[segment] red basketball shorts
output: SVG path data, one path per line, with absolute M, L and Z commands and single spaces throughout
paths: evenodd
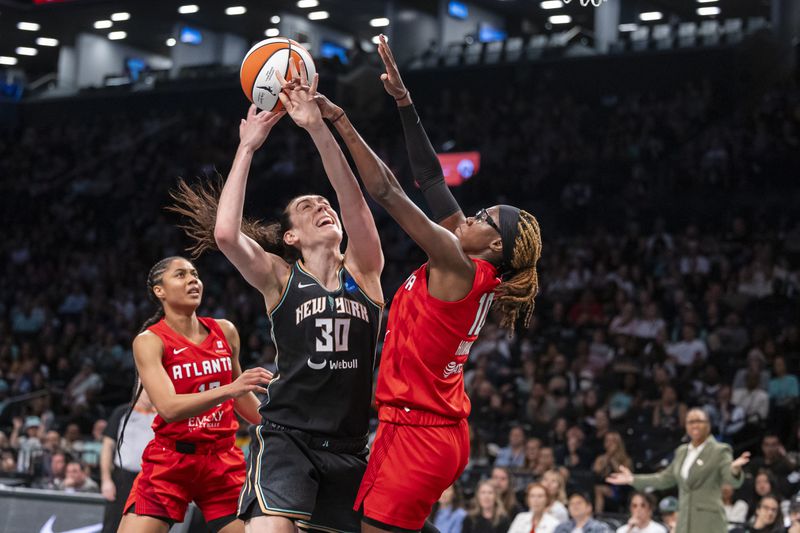
M 189 503 L 194 501 L 207 522 L 230 515 L 235 515 L 237 511 L 239 494 L 246 477 L 245 461 L 242 451 L 233 445 L 234 439 L 226 439 L 193 454 L 182 453 L 169 448 L 168 441 L 160 441 L 157 437 L 145 447 L 142 459 L 142 471 L 136 478 L 125 506 L 126 512 L 132 511 L 137 514 L 167 519 L 176 522 L 183 521 Z
M 421 529 L 433 506 L 445 489 L 457 480 L 466 466 L 469 458 L 469 431 L 467 421 L 461 420 L 449 425 L 411 425 L 386 422 L 382 416 L 369 459 L 367 469 L 361 484 L 354 508 L 359 511 L 363 506 L 364 516 L 382 523 L 404 529 L 417 530 Z

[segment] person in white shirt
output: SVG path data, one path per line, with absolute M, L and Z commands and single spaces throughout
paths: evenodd
M 668 345 L 667 350 L 667 354 L 674 360 L 676 364 L 682 367 L 690 366 L 706 359 L 708 355 L 708 350 L 704 341 L 697 338 L 696 330 L 693 325 L 685 324 L 682 330 L 682 340 Z
M 733 501 L 734 489 L 732 485 L 728 484 L 722 484 L 722 499 L 729 530 L 733 529 L 737 527 L 741 527 L 746 524 L 749 507 L 745 501 L 741 500 Z
M 651 496 L 640 492 L 635 492 L 631 498 L 629 507 L 631 515 L 627 523 L 616 530 L 616 533 L 667 533 L 666 527 L 652 520 L 653 508 L 655 504 Z
M 546 489 L 551 502 L 545 512 L 549 515 L 556 519 L 559 524 L 569 520 L 569 515 L 565 504 L 566 500 L 565 479 L 561 472 L 557 469 L 550 469 L 542 475 L 541 483 Z
M 759 382 L 760 378 L 758 374 L 749 371 L 746 376 L 746 384 L 745 388 L 738 388 L 733 391 L 732 399 L 732 403 L 742 408 L 745 412 L 747 423 L 754 424 L 767 420 L 769 409 L 769 398 L 768 393 L 759 387 Z
M 526 502 L 529 508 L 529 512 L 524 512 L 517 514 L 510 526 L 508 533 L 553 533 L 555 529 L 559 524 L 558 520 L 545 512 L 551 502 L 547 491 L 543 485 L 539 483 L 530 483 L 526 490 Z

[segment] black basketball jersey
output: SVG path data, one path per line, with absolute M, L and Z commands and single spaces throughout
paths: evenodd
M 294 264 L 281 300 L 270 315 L 273 340 L 277 350 L 275 375 L 268 387 L 267 397 L 260 407 L 260 414 L 268 421 L 320 435 L 342 438 L 362 437 L 368 434 L 373 377 L 382 306 L 368 298 L 344 266 L 339 271 L 339 288 L 331 292 L 325 289 L 319 281 L 303 269 L 299 261 Z

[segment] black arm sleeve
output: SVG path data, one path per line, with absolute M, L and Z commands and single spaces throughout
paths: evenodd
M 440 163 L 423 127 L 413 104 L 398 108 L 402 122 L 407 150 L 413 176 L 418 183 L 429 207 L 435 221 L 439 222 L 461 210 L 459 205 L 446 185 Z

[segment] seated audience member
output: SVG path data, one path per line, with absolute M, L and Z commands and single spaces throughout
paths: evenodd
M 750 526 L 747 529 L 747 533 L 784 533 L 785 529 L 783 525 L 783 520 L 781 511 L 779 498 L 772 495 L 768 495 L 761 498 L 756 509 L 755 515 Z
M 510 525 L 510 520 L 494 484 L 487 479 L 479 483 L 468 514 L 463 523 L 462 533 L 506 533 Z
M 541 483 L 530 483 L 526 490 L 526 500 L 529 510 L 525 512 L 518 513 L 511 524 L 508 533 L 529 533 L 534 530 L 537 533 L 553 533 L 555 529 L 559 524 L 558 520 L 546 512 L 551 502 L 546 488 Z
M 789 521 L 789 525 L 786 533 L 800 533 L 800 491 L 792 499 L 790 503 L 788 511 Z
M 440 533 L 461 533 L 464 520 L 467 515 L 467 511 L 462 507 L 463 499 L 460 488 L 456 485 L 452 485 L 443 492 L 434 508 L 431 516 L 431 520 L 434 526 L 438 529 Z
M 608 525 L 593 518 L 593 506 L 591 497 L 587 494 L 582 492 L 573 492 L 570 496 L 568 502 L 568 510 L 571 517 L 569 521 L 561 524 L 556 528 L 555 533 L 573 533 L 576 531 L 583 533 L 611 533 L 612 531 Z
M 95 481 L 89 476 L 89 467 L 82 462 L 77 460 L 73 460 L 66 464 L 66 470 L 64 479 L 60 483 L 56 483 L 56 489 L 68 492 L 99 492 L 99 487 Z
M 504 467 L 496 467 L 492 469 L 490 481 L 496 489 L 503 504 L 506 513 L 511 518 L 525 509 L 519 503 L 516 498 L 515 480 L 510 470 Z
M 662 523 L 666 526 L 669 533 L 676 533 L 676 529 L 678 520 L 678 512 L 679 504 L 678 499 L 672 496 L 669 496 L 662 499 L 659 503 L 659 515 L 660 513 Z
M 565 487 L 566 483 L 564 477 L 560 471 L 556 469 L 551 469 L 544 473 L 542 477 L 541 483 L 546 489 L 551 502 L 545 512 L 555 518 L 559 524 L 568 521 L 569 515 L 565 504 L 567 500 Z
M 523 467 L 525 462 L 525 450 L 526 436 L 522 427 L 518 426 L 513 426 L 509 432 L 509 442 L 507 446 L 500 449 L 494 463 L 494 466 L 518 468 Z
M 631 496 L 629 508 L 631 515 L 627 523 L 616 530 L 617 533 L 667 533 L 666 527 L 652 520 L 653 513 L 653 509 L 655 502 L 651 496 L 640 492 L 636 492 Z
M 722 499 L 729 530 L 736 527 L 745 526 L 747 519 L 749 506 L 745 501 L 741 499 L 734 501 L 734 488 L 728 484 L 722 484 Z

